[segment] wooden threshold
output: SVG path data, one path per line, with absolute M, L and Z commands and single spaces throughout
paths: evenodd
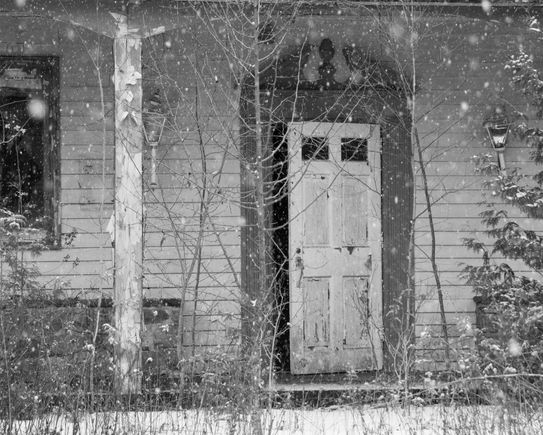
M 344 373 L 337 373 L 306 375 L 295 375 L 288 373 L 278 373 L 268 389 L 269 391 L 280 392 L 324 392 L 328 391 L 332 392 L 349 391 L 369 391 L 390 390 L 397 389 L 397 385 L 385 382 L 378 378 L 381 372 L 367 371 L 368 372 Z
M 396 385 L 388 385 L 373 383 L 352 383 L 348 384 L 336 383 L 299 383 L 301 384 L 293 383 L 291 384 L 287 383 L 273 383 L 268 387 L 268 391 L 275 392 L 332 392 L 355 391 L 390 391 L 400 388 Z

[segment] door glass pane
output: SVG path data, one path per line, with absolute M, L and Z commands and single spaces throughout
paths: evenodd
M 367 161 L 367 153 L 368 143 L 367 138 L 341 138 L 341 161 Z
M 329 160 L 329 149 L 327 139 L 326 137 L 310 137 L 302 136 L 302 160 Z

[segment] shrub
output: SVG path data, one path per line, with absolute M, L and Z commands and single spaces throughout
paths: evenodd
M 476 157 L 476 167 L 478 172 L 488 177 L 483 185 L 492 193 L 492 197 L 500 200 L 501 208 L 491 201 L 486 201 L 486 209 L 480 214 L 487 229 L 485 233 L 492 242 L 490 246 L 476 239 L 465 239 L 464 243 L 469 249 L 482 254 L 482 265 L 465 267 L 467 282 L 472 285 L 477 295 L 476 300 L 484 329 L 479 344 L 483 374 L 531 375 L 543 373 L 543 284 L 539 278 L 543 269 L 543 237 L 535 231 L 524 227 L 519 220 L 510 218 L 506 208 L 519 210 L 527 217 L 537 220 L 543 219 L 543 170 L 529 176 L 521 169 L 500 170 L 489 154 Z M 512 82 L 535 108 L 536 118 L 543 117 L 543 82 L 538 71 L 534 68 L 531 57 L 521 52 L 518 56 L 511 58 L 506 67 L 511 73 Z M 543 131 L 536 127 L 531 127 L 526 113 L 514 112 L 512 116 L 511 132 L 519 139 L 531 147 L 531 160 L 539 165 L 543 162 Z M 522 265 L 522 269 L 534 272 L 522 275 L 515 271 Z M 494 261 L 495 256 L 506 260 L 501 262 Z

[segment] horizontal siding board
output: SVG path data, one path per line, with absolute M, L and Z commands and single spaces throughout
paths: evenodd
M 77 161 L 84 160 L 95 160 L 102 161 L 105 154 L 106 160 L 112 160 L 114 151 L 113 142 L 106 142 L 104 145 L 102 141 L 103 136 L 91 143 L 83 143 L 67 144 L 63 143 L 60 150 L 62 160 L 73 160 Z
M 194 202 L 200 201 L 200 194 L 198 190 L 199 185 L 193 185 L 191 189 L 187 188 L 180 189 L 179 186 L 173 186 L 163 187 L 154 191 L 153 193 L 146 196 L 146 203 L 150 204 L 157 203 L 173 203 L 181 201 Z M 234 186 L 221 187 L 220 195 L 217 195 L 217 199 L 222 198 L 229 200 L 239 201 L 240 196 L 239 186 Z
M 70 159 L 64 158 L 61 163 L 61 175 L 100 175 L 104 174 L 109 176 L 113 176 L 113 160 L 107 159 L 103 162 L 101 158 L 97 159 L 93 158 L 89 152 L 89 154 L 82 152 L 79 156 L 79 158 Z M 101 156 L 101 150 L 97 150 L 96 154 Z
M 100 102 L 109 103 L 108 107 L 114 102 L 114 88 L 111 86 L 101 88 L 97 83 L 94 87 L 89 85 L 85 86 L 80 84 L 76 86 L 71 86 L 65 82 L 63 87 L 62 85 L 61 100 L 63 102 L 77 102 L 81 103 L 96 102 Z M 101 98 L 103 93 L 103 99 Z
M 96 218 L 88 219 L 63 218 L 61 222 L 62 233 L 64 234 L 74 232 L 81 234 L 100 234 L 106 232 L 107 224 L 109 220 Z
M 475 325 L 475 312 L 465 312 L 463 313 L 448 313 L 446 317 L 447 323 L 448 326 L 453 327 L 460 323 L 464 325 L 465 321 Z M 441 320 L 440 313 L 416 313 L 415 325 L 441 325 Z
M 489 209 L 485 205 L 481 205 L 476 203 L 467 204 L 445 203 L 437 203 L 432 206 L 432 215 L 437 219 L 445 217 L 461 218 L 465 217 L 482 219 L 479 214 Z M 517 219 L 525 219 L 526 215 L 517 208 L 504 204 L 496 204 L 495 208 L 499 210 L 503 210 L 507 212 L 508 218 Z M 426 212 L 427 208 L 425 203 L 418 203 L 416 211 L 419 213 Z
M 236 272 L 239 268 L 239 258 L 232 258 L 228 261 L 222 258 L 212 258 L 210 259 L 203 259 L 202 264 L 202 268 L 201 275 L 212 275 L 217 272 L 231 272 L 233 267 Z M 175 259 L 176 260 L 146 261 L 144 265 L 147 274 L 173 273 L 177 273 L 181 272 L 179 260 Z
M 108 220 L 113 212 L 114 208 L 112 203 L 103 204 L 99 204 L 86 205 L 82 208 L 80 204 L 61 204 L 61 216 L 65 219 L 103 219 Z
M 100 144 L 104 142 L 104 140 L 106 144 L 114 144 L 114 131 L 106 131 L 104 135 L 102 132 L 86 131 L 70 131 L 70 130 L 61 132 L 61 138 L 63 146 L 70 145 L 78 145 L 80 146 L 84 144 Z
M 472 287 L 467 285 L 465 281 L 457 278 L 454 283 L 450 283 L 450 281 L 442 282 L 442 291 L 444 300 L 454 300 L 459 299 L 468 300 L 472 300 L 475 294 Z M 434 278 L 433 276 L 429 277 L 425 280 L 417 280 L 418 291 L 417 292 L 417 307 L 421 300 L 435 300 L 437 297 L 437 291 Z
M 204 225 L 204 233 L 205 243 L 214 242 L 218 243 L 218 238 L 227 245 L 239 243 L 240 237 L 239 230 L 239 226 L 229 224 L 225 225 L 217 222 L 215 227 L 209 224 Z M 105 231 L 108 220 L 96 218 L 89 219 L 73 218 L 67 218 L 62 220 L 62 233 L 69 233 L 75 230 L 77 233 L 88 234 L 96 234 Z M 165 225 L 161 228 L 147 223 L 145 237 L 151 240 L 158 240 L 159 244 L 164 235 L 171 238 L 172 230 L 172 225 Z M 183 225 L 180 221 L 174 228 L 176 232 L 181 232 L 192 238 L 196 237 L 200 230 L 200 225 Z M 86 205 L 74 204 L 84 210 Z M 95 210 L 97 203 L 88 209 Z
M 204 225 L 204 229 L 210 231 L 214 229 L 213 224 L 217 230 L 238 230 L 242 222 L 239 217 L 233 216 L 227 216 L 223 217 L 222 216 L 212 219 L 212 223 L 207 223 Z M 146 223 L 148 228 L 154 231 L 168 231 L 172 229 L 172 223 L 168 220 L 149 219 Z M 186 220 L 185 222 L 177 222 L 178 230 L 182 231 L 183 230 L 195 232 L 199 230 L 198 219 L 195 217 Z
M 89 234 L 75 234 L 75 237 L 68 247 L 71 249 L 80 249 L 90 248 L 98 246 L 102 246 L 111 247 L 110 240 L 110 234 L 103 232 L 105 233 Z M 61 237 L 62 241 L 63 240 L 71 235 L 66 234 Z M 66 246 L 63 242 L 64 249 L 66 249 Z
M 219 330 L 203 331 L 196 331 L 194 339 L 194 344 L 197 344 L 199 346 L 226 346 L 231 345 L 238 344 L 238 337 L 227 336 L 226 332 L 224 328 Z M 183 342 L 185 346 L 192 346 L 193 342 L 193 338 L 191 333 L 187 332 L 184 336 Z
M 102 247 L 86 248 L 74 248 L 55 250 L 45 251 L 35 260 L 45 267 L 54 267 L 55 264 L 70 263 L 77 260 L 81 263 L 96 263 L 102 260 L 111 260 L 111 248 L 107 246 Z M 24 252 L 26 261 L 32 261 L 32 254 Z
M 435 188 L 430 191 L 430 198 L 432 203 L 441 203 L 445 204 L 449 203 L 468 204 L 476 204 L 483 201 L 485 197 L 484 193 L 486 193 L 486 197 L 491 197 L 490 193 L 482 190 L 483 189 L 462 189 L 458 191 L 454 191 L 451 189 L 441 189 Z M 425 206 L 426 202 L 423 191 L 418 190 L 416 196 L 416 202 L 417 206 L 421 205 Z
M 214 169 L 217 170 L 217 164 L 225 160 L 239 160 L 239 155 L 236 149 L 228 138 L 224 138 L 220 142 L 217 140 L 204 142 L 203 145 L 205 152 L 207 162 L 212 165 L 216 165 Z M 191 162 L 199 162 L 201 158 L 202 147 L 195 142 L 190 142 L 183 136 L 176 139 L 176 142 L 168 143 L 167 141 L 161 142 L 164 152 L 168 151 L 167 156 L 171 157 L 173 155 L 184 161 Z
M 42 281 L 53 283 L 62 281 L 72 285 L 77 281 L 77 288 L 87 288 L 98 285 L 95 283 L 111 283 L 111 279 L 108 275 L 112 270 L 112 262 L 104 258 L 104 261 L 90 261 L 83 265 L 79 264 L 75 265 L 73 261 L 51 262 L 36 261 L 36 264 L 40 271 Z
M 158 163 L 157 168 L 157 174 L 168 174 L 179 177 L 186 176 L 193 172 L 193 166 L 190 161 L 180 157 L 173 153 L 169 153 L 164 156 L 159 156 L 157 159 Z M 208 158 L 206 163 L 208 172 L 216 178 L 215 171 L 221 171 L 216 174 L 238 174 L 239 178 L 240 164 L 240 160 L 228 155 L 226 159 L 218 158 Z
M 114 109 L 114 104 L 111 100 L 105 103 L 105 113 L 101 103 L 102 102 L 90 101 L 71 101 L 69 96 L 67 100 L 63 99 L 63 95 L 61 94 L 60 104 L 61 116 L 66 115 L 80 117 L 88 117 L 92 119 L 99 119 L 106 114 L 106 116 L 112 114 Z
M 211 299 L 203 300 L 199 297 L 195 304 L 194 299 L 185 301 L 185 305 L 183 307 L 183 318 L 190 318 L 195 312 L 197 317 L 205 317 L 209 318 L 211 316 L 218 317 L 219 322 L 223 318 L 229 321 L 231 316 L 238 320 L 240 319 L 241 307 L 239 301 L 233 300 L 209 300 Z M 194 309 L 196 305 L 196 311 Z
M 113 191 L 114 183 L 113 175 L 109 175 L 103 178 L 100 174 L 61 174 L 61 189 L 104 189 L 107 191 Z
M 435 353 L 445 349 L 445 342 L 442 337 L 434 336 L 432 337 L 426 337 L 418 339 L 415 346 L 416 354 L 422 356 L 426 355 L 428 356 L 432 355 L 431 359 L 434 359 Z M 463 354 L 467 356 L 473 353 L 474 349 L 474 341 L 473 337 L 460 336 L 458 337 L 449 337 L 449 344 L 453 360 L 456 360 L 457 357 Z M 441 357 L 439 360 L 443 360 Z
M 103 189 L 99 188 L 66 188 L 62 190 L 61 197 L 61 201 L 66 204 L 93 205 L 102 203 L 106 204 L 109 203 L 113 203 L 114 195 L 112 190 L 106 190 L 105 195 L 103 195 Z
M 157 204 L 153 204 L 146 202 L 147 207 L 146 214 L 146 219 L 166 220 L 170 219 L 170 216 L 174 218 L 185 219 L 188 217 L 200 217 L 200 202 L 189 202 L 184 200 L 177 203 Z M 239 202 L 230 201 L 226 201 L 219 197 L 215 198 L 211 197 L 209 202 L 204 202 L 204 216 L 213 222 L 218 217 L 227 217 L 240 216 L 240 207 Z
M 186 279 L 186 275 L 182 274 L 180 269 L 177 269 L 172 272 L 163 272 L 151 273 L 146 271 L 144 275 L 143 284 L 144 288 L 161 288 L 167 290 L 182 288 Z M 211 273 L 205 273 L 201 275 L 198 281 L 201 287 L 215 287 L 228 289 L 236 286 L 239 281 L 239 266 L 236 268 L 235 273 L 229 270 L 219 271 Z M 189 278 L 189 286 L 193 286 L 196 282 L 196 278 L 194 275 Z
M 196 186 L 197 187 L 202 186 L 204 178 L 202 174 L 194 174 L 192 170 L 184 173 L 167 172 L 167 168 L 161 172 L 157 172 L 157 179 L 158 189 L 177 187 L 184 188 Z M 208 174 L 205 179 L 208 185 L 207 189 L 212 192 L 225 187 L 236 188 L 239 184 L 239 168 L 235 171 L 228 173 L 223 171 L 219 173 L 211 174 L 215 171 L 211 168 L 207 168 Z
M 181 245 L 179 254 L 175 246 L 169 247 L 151 247 L 146 245 L 144 249 L 144 257 L 146 261 L 161 260 L 179 260 L 179 255 L 180 254 L 184 257 L 180 258 L 188 261 L 193 259 L 197 245 L 194 243 L 188 243 L 184 245 Z M 240 245 L 228 246 L 226 252 L 224 252 L 221 246 L 210 246 L 206 245 L 202 247 L 201 258 L 204 260 L 222 258 L 227 254 L 229 258 L 240 258 L 240 249 L 241 251 Z
M 451 190 L 463 189 L 470 190 L 480 190 L 490 192 L 488 188 L 484 187 L 484 183 L 492 178 L 478 175 L 473 167 L 463 168 L 458 167 L 454 168 L 452 164 L 450 168 L 448 168 L 440 162 L 435 162 L 435 167 L 433 163 L 429 164 L 426 172 L 429 190 L 435 190 L 440 188 L 440 185 Z M 526 163 L 522 162 L 522 172 L 529 174 L 534 174 L 542 170 L 543 168 L 533 163 Z M 417 168 L 416 184 L 423 188 L 423 180 L 420 172 Z M 525 185 L 536 184 L 527 180 L 524 183 Z M 507 163 L 507 159 L 506 164 L 510 170 L 513 166 Z M 460 167 L 461 163 L 454 163 Z
M 437 262 L 440 273 L 447 272 L 455 272 L 459 273 L 462 271 L 466 264 L 477 265 L 481 265 L 482 262 L 475 259 L 451 258 L 446 258 L 440 259 Z M 525 266 L 519 261 L 508 260 L 507 262 L 512 265 L 513 270 L 519 273 L 526 273 L 532 271 L 526 266 Z M 417 261 L 415 267 L 416 265 L 417 272 L 432 272 L 432 267 L 430 261 Z M 417 280 L 418 275 L 416 277 Z
M 198 301 L 208 302 L 211 303 L 223 301 L 227 301 L 230 303 L 238 304 L 241 299 L 239 288 L 232 286 L 217 286 L 203 285 L 201 282 L 198 288 Z M 147 298 L 155 299 L 157 292 L 161 292 L 161 298 L 170 299 L 180 299 L 182 296 L 184 287 L 149 287 L 144 286 L 144 296 Z M 184 291 L 186 303 L 190 304 L 194 302 L 195 288 L 194 282 L 192 282 Z
M 462 245 L 462 238 L 475 238 L 490 245 L 492 242 L 483 232 L 483 228 L 470 229 L 466 230 L 453 229 L 446 231 L 442 229 L 436 232 L 436 240 L 438 241 L 438 245 L 443 246 L 458 246 Z M 429 229 L 429 225 L 426 228 L 418 227 L 415 239 L 415 245 L 418 247 L 426 247 L 431 246 L 431 242 L 432 238 Z
M 482 259 L 483 252 L 478 253 L 471 250 L 464 246 L 441 246 L 439 243 L 436 247 L 436 258 L 441 259 L 447 259 L 456 258 L 464 260 L 467 259 Z M 427 259 L 430 254 L 431 246 L 421 246 L 417 244 L 417 249 L 415 252 L 415 259 Z M 506 259 L 504 257 L 496 253 L 491 256 L 492 260 L 502 262 Z
M 455 232 L 480 232 L 487 229 L 481 222 L 481 217 L 455 217 L 449 216 L 445 217 L 435 218 L 433 223 L 436 233 L 436 237 L 438 241 L 440 240 L 439 233 L 444 232 L 444 233 Z M 543 221 L 529 218 L 516 218 L 515 220 L 520 226 L 526 230 L 541 231 L 543 228 Z M 418 219 L 417 219 L 415 232 L 420 233 L 424 233 L 430 231 L 430 224 L 428 219 L 424 216 Z
M 474 327 L 471 323 L 462 324 L 448 325 L 448 333 L 450 337 L 461 337 L 472 336 L 474 332 Z M 440 337 L 442 333 L 442 329 L 441 325 L 415 325 L 415 333 L 417 337 L 425 336 L 434 337 Z
M 473 299 L 455 299 L 457 298 L 444 301 L 444 307 L 446 313 L 462 313 L 475 311 L 475 304 Z M 434 299 L 429 299 L 420 302 L 422 303 L 416 303 L 418 313 L 440 313 L 439 305 L 439 301 Z
M 175 240 L 181 241 L 185 237 L 191 237 L 192 241 L 198 234 L 196 227 L 194 231 L 185 233 L 182 231 L 172 234 L 171 229 L 165 232 L 154 232 L 146 231 L 144 235 L 144 242 L 145 246 L 154 247 L 164 247 L 175 246 Z M 240 242 L 240 236 L 238 231 L 224 231 L 217 233 L 208 230 L 203 233 L 203 246 L 220 246 L 221 244 L 226 247 L 233 246 L 238 246 Z
M 220 314 L 215 315 L 209 314 L 203 314 L 199 315 L 196 315 L 194 319 L 196 323 L 194 330 L 199 331 L 221 331 L 227 328 L 239 328 L 240 322 L 240 316 Z M 184 324 L 192 326 L 192 322 L 193 318 L 192 314 L 183 315 Z
M 113 125 L 114 123 L 111 117 L 104 118 L 100 117 L 84 117 L 69 116 L 61 118 L 61 131 L 71 131 L 75 132 L 84 131 L 92 131 L 96 132 L 101 133 L 105 130 L 106 132 L 113 131 Z

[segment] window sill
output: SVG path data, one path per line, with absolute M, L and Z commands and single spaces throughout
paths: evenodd
M 28 228 L 24 228 L 17 231 L 8 231 L 4 229 L 0 229 L 0 245 L 8 244 L 23 249 L 35 249 L 39 245 L 44 248 L 49 250 L 56 249 L 60 249 L 60 246 L 56 237 L 49 231 L 45 229 Z

